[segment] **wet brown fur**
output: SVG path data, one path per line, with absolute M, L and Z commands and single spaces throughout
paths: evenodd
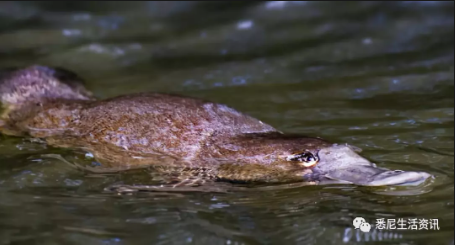
M 49 145 L 66 148 L 78 148 L 91 152 L 105 169 L 113 168 L 121 170 L 149 166 L 166 169 L 182 168 L 220 179 L 240 181 L 261 181 L 270 182 L 299 180 L 302 175 L 312 171 L 301 167 L 298 163 L 285 161 L 286 155 L 305 150 L 314 151 L 329 144 L 321 139 L 288 137 L 269 125 L 224 105 L 198 99 L 166 94 L 152 93 L 143 93 L 121 96 L 104 100 L 97 100 L 83 87 L 81 79 L 71 72 L 40 66 L 33 66 L 26 68 L 0 73 L 0 96 L 4 111 L 0 119 L 0 132 L 10 135 L 27 136 L 44 139 Z

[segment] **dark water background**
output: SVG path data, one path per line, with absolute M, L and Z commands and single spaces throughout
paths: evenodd
M 60 66 L 75 71 L 87 80 L 89 88 L 102 97 L 141 91 L 174 92 L 208 99 L 229 105 L 263 120 L 283 131 L 323 137 L 336 142 L 347 142 L 364 149 L 364 155 L 381 166 L 406 170 L 429 171 L 437 177 L 433 183 L 411 189 L 363 188 L 353 186 L 303 187 L 284 186 L 273 189 L 252 189 L 222 193 L 201 192 L 118 194 L 104 192 L 103 188 L 129 176 L 86 174 L 58 160 L 43 158 L 41 154 L 59 151 L 23 139 L 0 136 L 0 244 L 313 244 L 454 244 L 454 2 L 252 2 L 107 2 L 75 2 L 0 2 L 0 68 L 38 64 Z M 362 216 L 371 222 L 378 218 L 416 218 L 439 219 L 440 230 L 421 231 L 376 231 L 367 235 L 351 228 L 352 218 Z

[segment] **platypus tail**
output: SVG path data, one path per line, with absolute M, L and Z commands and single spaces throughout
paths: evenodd
M 84 83 L 82 79 L 72 72 L 59 68 L 53 68 L 44 66 L 35 65 L 20 69 L 11 69 L 0 71 L 0 101 L 4 108 L 12 106 L 15 107 L 30 103 L 39 103 L 47 101 L 60 99 L 65 100 L 93 100 L 94 98 L 91 92 L 84 87 Z

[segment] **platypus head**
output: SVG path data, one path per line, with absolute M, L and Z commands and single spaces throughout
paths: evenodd
M 343 183 L 349 183 L 366 186 L 376 186 L 397 185 L 406 186 L 419 185 L 431 176 L 431 175 L 425 172 L 420 172 L 396 170 L 391 170 L 377 167 L 374 163 L 372 163 L 355 152 L 356 148 L 348 145 L 335 145 L 324 147 L 314 152 L 318 156 L 318 161 L 311 170 L 313 172 L 305 177 L 316 180 L 322 183 L 326 182 Z
M 432 176 L 424 172 L 393 170 L 378 167 L 363 157 L 359 155 L 360 149 L 347 145 L 332 144 L 320 139 L 297 136 L 290 136 L 279 133 L 269 133 L 267 134 L 254 134 L 234 139 L 231 143 L 220 146 L 230 151 L 229 153 L 245 163 L 221 165 L 220 170 L 221 177 L 228 180 L 259 181 L 268 182 L 303 181 L 318 184 L 352 184 L 366 186 L 378 186 L 397 185 L 408 186 L 419 185 Z

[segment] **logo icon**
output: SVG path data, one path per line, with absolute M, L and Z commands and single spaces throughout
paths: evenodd
M 371 228 L 371 225 L 368 223 L 365 222 L 360 225 L 360 230 L 365 233 L 366 233 L 370 232 Z
M 361 229 L 359 230 L 366 233 L 370 232 L 371 228 L 371 225 L 367 222 L 366 221 L 363 217 L 356 217 L 353 221 L 353 225 L 355 229 Z

